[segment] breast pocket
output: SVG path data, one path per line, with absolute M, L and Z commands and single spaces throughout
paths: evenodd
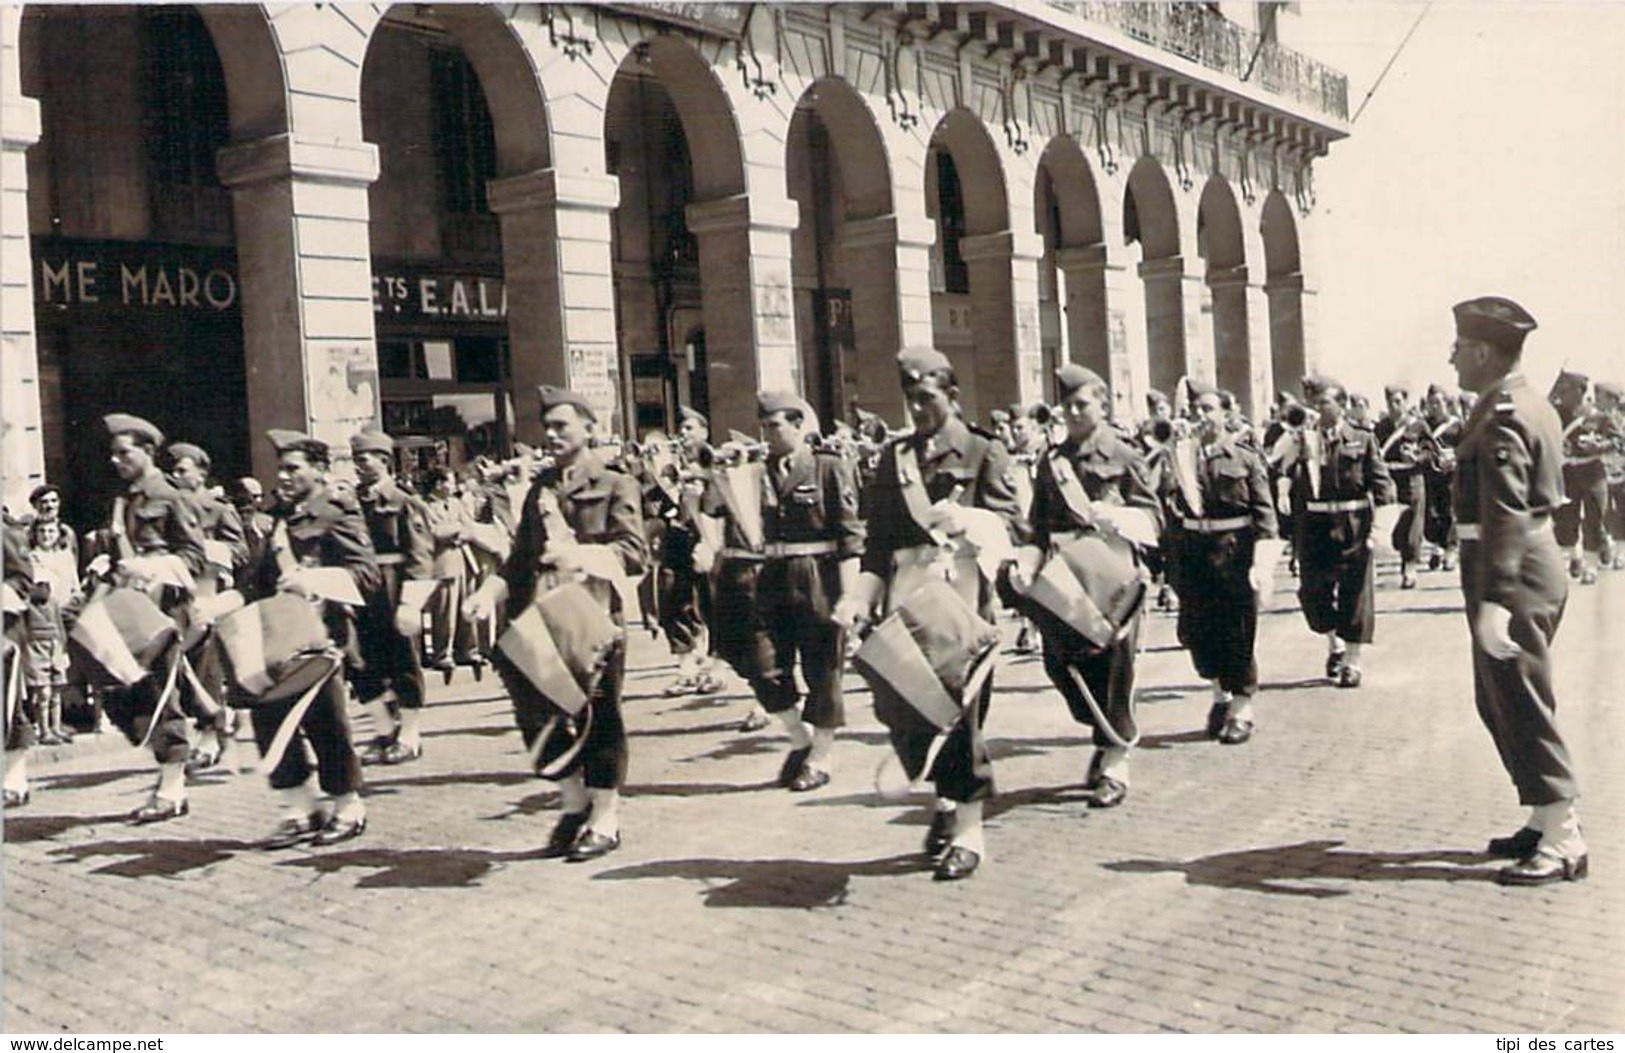
M 578 491 L 570 497 L 570 519 L 578 536 L 599 536 L 607 533 L 611 493 L 610 489 Z
M 1346 445 L 1340 448 L 1338 458 L 1338 476 L 1340 486 L 1351 491 L 1364 491 L 1367 481 L 1367 473 L 1364 461 L 1365 445 L 1356 446 Z
M 1110 501 L 1121 498 L 1121 487 L 1127 470 L 1125 465 L 1114 462 L 1091 462 L 1079 466 L 1078 475 L 1090 499 Z
M 942 467 L 931 477 L 928 490 L 933 502 L 949 498 L 957 491 L 961 493 L 960 501 L 968 500 L 966 496 L 974 493 L 976 480 L 975 473 L 970 467 L 960 465 Z
M 1250 471 L 1248 465 L 1241 463 L 1221 463 L 1214 468 L 1215 488 L 1219 503 L 1231 507 L 1246 507 L 1250 502 Z

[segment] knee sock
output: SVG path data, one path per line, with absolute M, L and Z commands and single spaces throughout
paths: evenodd
M 316 810 L 317 801 L 312 782 L 308 780 L 306 782 L 294 787 L 283 788 L 276 791 L 281 801 L 283 814 L 285 818 L 303 821 Z
M 798 711 L 794 708 L 790 708 L 775 714 L 784 726 L 791 740 L 791 746 L 792 750 L 807 748 L 814 744 L 812 735 L 807 724 L 803 721 Z
M 583 777 L 579 772 L 565 776 L 557 782 L 561 798 L 561 807 L 564 813 L 577 814 L 586 812 L 591 804 Z
M 830 770 L 830 759 L 835 739 L 836 729 L 828 728 L 814 727 L 812 733 L 811 752 L 808 759 L 808 764 L 816 769 L 827 772 Z
M 1107 746 L 1100 749 L 1103 758 L 1100 769 L 1102 776 L 1111 778 L 1126 786 L 1130 784 L 1129 759 L 1131 751 L 1125 747 Z
M 595 832 L 608 837 L 613 837 L 619 834 L 619 821 L 618 817 L 619 799 L 618 789 L 610 788 L 587 788 L 586 792 L 590 798 L 592 812 L 588 825 Z
M 335 797 L 335 809 L 334 816 L 335 820 L 346 821 L 360 820 L 365 818 L 365 806 L 358 791 L 351 791 Z
M 985 855 L 985 843 L 982 824 L 984 805 L 982 801 L 961 802 L 956 809 L 952 844 L 956 847 L 964 848 L 981 856 Z
M 395 719 L 385 698 L 381 697 L 364 704 L 363 709 L 372 720 L 375 737 L 381 739 L 390 739 L 395 733 Z
M 153 795 L 170 801 L 181 801 L 186 799 L 185 782 L 185 762 L 166 762 L 159 765 L 158 782 Z
M 1363 645 L 1357 642 L 1349 642 L 1346 646 L 1346 664 L 1352 667 L 1359 668 Z
M 421 723 L 422 709 L 402 709 L 400 715 L 400 723 L 398 740 L 401 746 L 407 749 L 415 751 L 421 747 Z
M 5 790 L 20 794 L 25 792 L 29 789 L 28 774 L 28 751 L 24 749 L 6 751 L 6 766 L 3 784 Z

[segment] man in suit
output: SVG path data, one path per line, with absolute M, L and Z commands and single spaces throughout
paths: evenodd
M 1564 504 L 1562 427 L 1557 412 L 1534 392 L 1520 370 L 1524 340 L 1537 323 L 1521 306 L 1502 297 L 1482 297 L 1454 307 L 1457 335 L 1450 358 L 1462 387 L 1480 394 L 1459 443 L 1453 493 L 1461 548 L 1461 579 L 1472 643 L 1476 706 L 1523 804 L 1532 810 L 1524 826 L 1513 835 L 1490 840 L 1488 853 L 1518 860 L 1497 875 L 1503 884 L 1534 885 L 1585 878 L 1589 861 L 1575 810 L 1578 786 L 1569 749 L 1558 727 L 1550 647 L 1562 617 L 1568 590 L 1561 551 L 1553 529 L 1553 513 Z
M 547 456 L 526 496 L 512 550 L 499 573 L 491 576 L 464 604 L 466 617 L 483 621 L 504 601 L 510 621 L 526 612 L 537 598 L 555 585 L 584 578 L 583 546 L 606 545 L 628 579 L 643 573 L 648 554 L 641 513 L 641 495 L 636 479 L 609 467 L 590 447 L 597 421 L 590 403 L 574 391 L 543 385 L 539 390 Z M 620 847 L 619 805 L 627 768 L 627 739 L 621 711 L 626 642 L 622 633 L 604 658 L 602 672 L 577 724 L 569 728 L 558 705 L 543 695 L 507 656 L 499 651 L 492 661 L 514 701 L 515 716 L 527 748 L 535 755 L 538 775 L 545 771 L 556 773 L 564 810 L 545 847 L 545 855 L 581 862 L 601 857 Z M 619 592 L 597 578 L 585 581 L 604 610 L 619 624 L 623 622 Z

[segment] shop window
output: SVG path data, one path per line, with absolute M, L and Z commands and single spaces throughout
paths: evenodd
M 967 266 L 961 254 L 961 241 L 965 234 L 965 208 L 962 190 L 954 161 L 949 153 L 945 150 L 937 152 L 937 182 L 940 206 L 938 216 L 941 239 L 945 292 L 964 295 L 969 292 L 969 276 Z
M 215 155 L 229 141 L 229 116 L 223 71 L 211 37 L 201 17 L 189 6 L 159 6 L 143 9 L 141 42 L 145 85 L 143 112 L 156 240 L 215 243 L 231 240 L 230 194 L 219 184 Z

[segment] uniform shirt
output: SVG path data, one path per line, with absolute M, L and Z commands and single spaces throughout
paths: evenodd
M 278 510 L 285 526 L 288 554 L 300 567 L 336 567 L 345 569 L 351 576 L 366 608 L 379 604 L 383 585 L 369 531 L 353 488 L 319 483 L 312 493 L 291 507 L 281 506 Z M 330 602 L 323 604 L 323 619 L 333 640 L 344 652 L 353 666 L 362 662 L 354 631 L 355 612 L 346 605 Z M 267 596 L 273 593 L 282 571 L 276 543 L 268 543 L 252 576 L 257 595 Z
M 240 516 L 232 505 L 217 494 L 205 490 L 181 492 L 192 503 L 205 539 L 223 544 L 230 554 L 231 564 L 228 569 L 235 574 L 248 564 L 250 552 Z
M 644 572 L 649 550 L 644 536 L 639 487 L 635 478 L 609 468 L 594 452 L 584 450 L 567 472 L 552 466 L 541 471 L 526 494 L 513 547 L 500 572 L 509 587 L 508 610 L 514 616 L 526 609 L 535 597 L 542 569 L 540 560 L 549 538 L 541 502 L 542 490 L 553 490 L 564 518 L 577 543 L 606 545 L 616 553 L 627 576 L 636 577 Z
M 1248 518 L 1254 536 L 1259 539 L 1276 537 L 1277 524 L 1265 461 L 1261 453 L 1227 437 L 1217 443 L 1197 450 L 1195 480 L 1203 502 L 1202 518 L 1213 519 Z M 1174 507 L 1181 515 L 1195 517 L 1176 486 Z
M 178 556 L 194 576 L 203 574 L 206 563 L 203 546 L 205 537 L 194 505 L 159 472 L 154 470 L 131 483 L 124 496 L 124 531 L 133 552 L 138 555 L 171 554 Z
M 801 542 L 834 540 L 837 544 L 838 559 L 861 557 L 865 547 L 866 527 L 858 515 L 858 497 L 854 471 L 848 461 L 835 452 L 818 452 L 802 446 L 782 458 L 769 458 L 764 479 L 763 522 L 764 539 L 769 542 Z
M 861 564 L 864 571 L 890 578 L 894 554 L 901 550 L 934 543 L 929 533 L 910 516 L 896 462 L 896 447 L 906 443 L 914 450 L 929 500 L 937 503 L 959 490 L 958 504 L 993 511 L 1003 519 L 1014 541 L 1023 543 L 1031 532 L 1020 505 L 1015 486 L 1014 467 L 1003 444 L 986 432 L 972 429 L 958 418 L 952 418 L 933 436 L 910 435 L 889 442 L 883 450 L 866 503 L 869 532 Z
M 1391 503 L 1396 495 L 1395 485 L 1381 454 L 1375 435 L 1344 420 L 1328 432 L 1322 431 L 1320 466 L 1320 485 L 1318 495 L 1312 494 L 1309 477 L 1312 467 L 1307 457 L 1300 454 L 1292 470 L 1293 508 L 1301 508 L 1306 501 L 1326 502 L 1356 500 L 1370 496 L 1376 505 Z
M 1051 449 L 1038 465 L 1032 506 L 1031 523 L 1035 542 L 1047 549 L 1054 534 L 1082 529 L 1065 499 L 1057 473 L 1057 461 L 1064 461 L 1078 480 L 1089 502 L 1139 508 L 1151 513 L 1160 533 L 1162 518 L 1162 504 L 1153 488 L 1144 457 L 1113 430 L 1102 425 L 1087 439 L 1079 441 L 1069 438 Z
M 1569 428 L 1575 418 L 1572 414 L 1565 419 L 1559 412 L 1560 423 L 1565 429 L 1562 445 L 1563 461 L 1565 467 L 1601 463 L 1604 457 L 1615 445 L 1619 436 L 1612 420 L 1608 415 L 1585 406 L 1579 413 L 1586 414 L 1580 423 Z
M 1391 474 L 1396 475 L 1411 475 L 1422 465 L 1422 443 L 1411 434 L 1402 434 L 1399 438 L 1390 440 L 1396 431 L 1403 428 L 1407 433 L 1416 427 L 1417 418 L 1407 414 L 1397 421 L 1387 415 L 1375 423 L 1373 433 Z
M 1452 487 L 1456 520 L 1464 526 L 1477 524 L 1480 533 L 1473 594 L 1484 601 L 1512 607 L 1521 591 L 1520 574 L 1526 553 L 1537 541 L 1536 527 L 1565 501 L 1562 474 L 1562 428 L 1556 411 L 1535 393 L 1521 373 L 1513 373 L 1480 399 L 1463 430 Z
M 359 489 L 357 495 L 374 549 L 378 556 L 399 556 L 399 576 L 408 579 L 427 579 L 433 577 L 434 544 L 428 507 L 422 499 L 406 491 L 392 478 L 384 478 L 373 486 Z

